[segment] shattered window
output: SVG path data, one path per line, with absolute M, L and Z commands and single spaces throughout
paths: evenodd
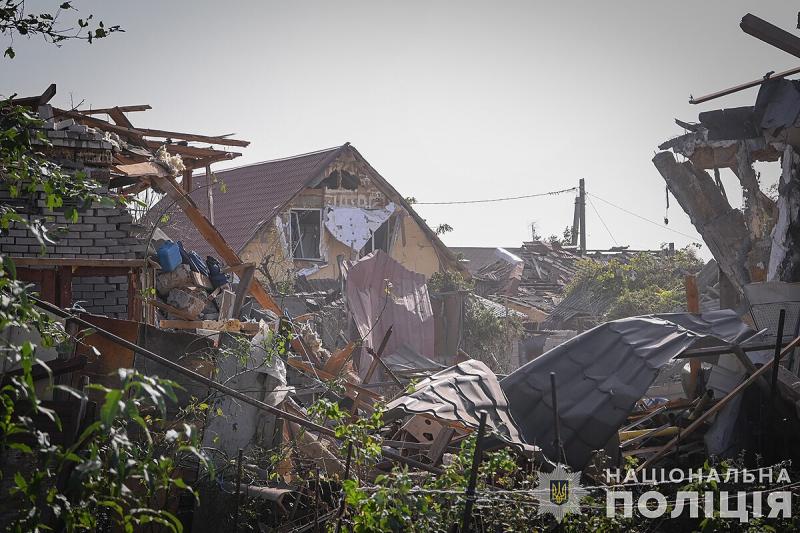
M 290 226 L 292 257 L 296 259 L 321 259 L 320 252 L 321 216 L 321 210 L 315 209 L 298 209 L 290 211 Z
M 380 249 L 389 254 L 390 237 L 391 233 L 391 228 L 390 226 L 392 219 L 390 218 L 385 221 L 372 235 L 370 239 L 362 249 L 360 252 L 360 258 L 376 250 Z

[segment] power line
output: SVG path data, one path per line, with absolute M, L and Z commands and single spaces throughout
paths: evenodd
M 489 199 L 468 200 L 462 201 L 421 202 L 415 202 L 414 205 L 442 205 L 465 204 L 487 203 L 523 199 L 546 196 L 552 196 L 570 192 L 576 191 L 578 187 L 574 187 L 555 191 L 518 196 Z
M 674 229 L 642 216 L 627 209 L 613 203 L 600 197 L 595 194 L 587 192 L 587 194 L 603 202 L 624 212 L 649 223 L 677 234 L 681 235 L 690 239 L 694 242 L 701 242 L 693 236 Z
M 615 245 L 619 246 L 619 244 L 615 238 L 607 225 L 601 216 L 590 198 L 588 198 L 591 206 L 593 210 L 604 227 L 611 238 Z

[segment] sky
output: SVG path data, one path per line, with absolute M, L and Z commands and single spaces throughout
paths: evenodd
M 588 248 L 603 249 L 619 244 L 649 250 L 671 241 L 679 247 L 701 240 L 674 198 L 666 214 L 665 183 L 651 162 L 659 143 L 683 132 L 672 120 L 696 121 L 699 111 L 754 104 L 757 88 L 700 105 L 689 105 L 688 99 L 796 66 L 800 60 L 741 32 L 739 21 L 748 11 L 793 32 L 799 8 L 797 2 L 724 0 L 659 2 L 639 0 L 575 1 L 349 1 L 97 1 L 75 0 L 79 17 L 92 13 L 108 25 L 119 24 L 126 30 L 90 45 L 74 41 L 57 48 L 38 39 L 15 38 L 16 59 L 0 59 L 0 94 L 38 95 L 53 81 L 59 86 L 54 105 L 90 107 L 149 104 L 153 110 L 128 115 L 135 126 L 214 135 L 231 133 L 252 143 L 236 161 L 216 164 L 215 170 L 308 152 L 351 142 L 397 190 L 422 202 L 477 200 L 533 194 L 574 187 L 582 177 L 591 196 L 587 209 Z M 416 207 L 432 227 L 445 222 L 455 229 L 442 238 L 450 246 L 517 246 L 531 237 L 531 223 L 540 235 L 560 234 L 572 220 L 574 192 L 560 195 L 494 203 Z M 741 193 L 731 172 L 722 173 L 731 202 L 739 206 Z M 775 182 L 780 169 L 774 164 L 760 168 L 764 185 Z M 40 0 L 33 7 L 58 5 Z

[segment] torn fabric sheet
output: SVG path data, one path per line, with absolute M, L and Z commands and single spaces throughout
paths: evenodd
M 391 216 L 395 209 L 395 203 L 389 203 L 385 208 L 377 209 L 365 209 L 353 207 L 327 207 L 325 213 L 325 226 L 336 239 L 355 250 L 361 250 L 369 241 L 375 231 Z

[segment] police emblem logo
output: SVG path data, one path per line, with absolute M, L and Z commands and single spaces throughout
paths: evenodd
M 550 480 L 550 501 L 557 505 L 561 505 L 565 503 L 569 500 L 569 480 L 560 479 L 558 480 Z
M 538 515 L 550 514 L 559 522 L 563 521 L 564 516 L 571 513 L 580 514 L 580 500 L 588 494 L 588 490 L 582 487 L 580 481 L 580 472 L 571 472 L 563 465 L 558 464 L 552 472 L 540 472 L 538 483 L 533 492 L 538 501 Z

